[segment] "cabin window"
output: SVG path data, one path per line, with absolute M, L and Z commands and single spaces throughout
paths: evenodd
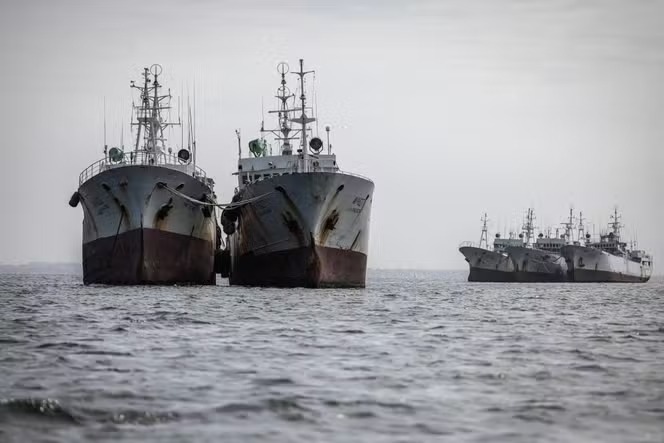
M 243 184 L 247 184 L 249 182 L 249 178 L 248 175 L 243 175 L 243 181 L 242 179 Z

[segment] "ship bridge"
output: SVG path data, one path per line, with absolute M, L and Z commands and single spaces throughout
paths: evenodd
M 547 251 L 554 252 L 559 252 L 561 248 L 567 244 L 567 241 L 563 238 L 549 237 L 545 237 L 543 236 L 536 239 L 535 248 Z
M 261 124 L 260 137 L 249 142 L 249 156 L 242 157 L 242 145 L 239 130 L 235 130 L 238 140 L 238 169 L 234 175 L 238 175 L 238 189 L 258 181 L 287 174 L 306 173 L 340 173 L 357 176 L 340 170 L 330 142 L 330 125 L 325 125 L 325 131 L 327 138 L 326 144 L 318 135 L 318 126 L 315 132 L 309 125 L 317 121 L 315 107 L 307 105 L 304 78 L 307 74 L 311 74 L 315 71 L 304 71 L 303 59 L 299 61 L 300 70 L 292 73 L 299 77 L 298 94 L 293 94 L 287 86 L 286 75 L 290 72 L 287 63 L 281 63 L 276 67 L 282 79 L 274 97 L 278 100 L 278 108 L 267 112 L 276 116 L 277 125 L 271 129 L 265 127 L 264 120 Z M 272 152 L 273 142 L 275 146 L 276 156 Z M 267 135 L 272 143 L 268 144 Z M 366 177 L 358 176 L 369 181 Z
M 332 173 L 339 172 L 339 168 L 336 161 L 336 155 L 332 154 L 311 155 L 311 153 L 306 160 L 297 155 L 284 155 L 268 156 L 249 158 L 241 158 L 238 162 L 238 180 L 240 187 L 256 181 L 286 174 L 293 174 L 303 170 L 302 165 L 305 160 L 308 164 L 306 170 L 310 172 L 328 172 Z
M 518 238 L 504 238 L 496 237 L 493 244 L 494 251 L 504 251 L 508 247 L 520 247 L 524 246 L 523 240 Z

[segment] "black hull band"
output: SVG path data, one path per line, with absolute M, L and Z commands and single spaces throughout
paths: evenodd
M 567 282 L 567 277 L 565 273 L 561 271 L 560 273 L 531 272 L 525 271 L 515 271 L 515 282 L 531 282 L 535 283 L 540 282 Z
M 198 238 L 155 229 L 144 228 L 128 231 L 115 236 L 98 239 L 83 245 L 83 270 L 84 284 L 138 285 L 145 284 L 186 284 L 211 285 L 216 283 L 214 271 L 214 246 L 211 242 Z
M 515 272 L 507 272 L 496 270 L 471 267 L 468 279 L 469 282 L 515 282 Z
M 588 270 L 577 268 L 568 272 L 569 281 L 578 282 L 603 282 L 626 283 L 644 283 L 648 281 L 650 277 L 643 277 L 598 270 Z
M 366 284 L 366 277 L 367 255 L 358 252 L 334 248 L 317 246 L 287 250 L 261 255 L 252 255 L 248 254 L 235 258 L 229 281 L 231 285 L 274 287 L 299 287 L 322 288 L 326 287 L 347 288 L 364 288 Z

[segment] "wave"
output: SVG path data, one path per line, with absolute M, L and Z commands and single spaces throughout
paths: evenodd
M 12 398 L 0 400 L 0 423 L 5 422 L 14 422 L 18 419 L 22 418 L 39 420 L 39 419 L 79 425 L 80 421 L 73 412 L 61 405 L 58 400 L 46 398 L 19 398 L 17 399 Z
M 268 398 L 258 402 L 248 403 L 229 403 L 215 408 L 215 411 L 219 413 L 238 415 L 246 417 L 249 413 L 256 413 L 269 412 L 286 421 L 298 421 L 313 422 L 318 414 L 314 411 L 300 404 L 295 398 L 289 397 L 276 397 Z
M 72 425 L 82 425 L 89 421 L 104 423 L 141 425 L 154 425 L 174 421 L 181 419 L 181 414 L 171 411 L 123 410 L 115 411 L 78 408 L 74 409 L 63 405 L 56 399 L 44 398 L 12 398 L 0 400 L 0 423 L 23 424 L 27 421 L 57 423 Z
M 37 346 L 37 349 L 45 349 L 49 348 L 60 349 L 66 349 L 77 348 L 90 349 L 93 347 L 90 345 L 72 342 L 46 342 L 48 343 L 43 343 Z

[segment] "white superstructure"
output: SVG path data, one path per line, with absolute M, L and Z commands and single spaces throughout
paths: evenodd
M 652 258 L 649 254 L 642 250 L 628 248 L 627 242 L 623 241 L 621 237 L 621 217 L 615 209 L 609 224 L 610 231 L 600 235 L 599 241 L 591 241 L 590 235 L 586 234 L 586 245 L 574 244 L 563 247 L 562 252 L 568 265 L 570 280 L 578 282 L 647 282 L 652 274 Z

